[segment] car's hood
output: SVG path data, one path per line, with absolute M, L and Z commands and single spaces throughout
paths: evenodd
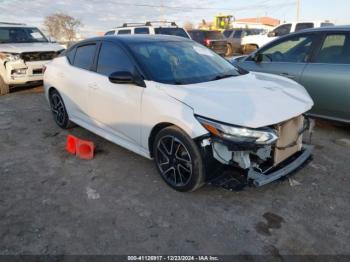
M 41 52 L 52 51 L 56 51 L 64 49 L 63 47 L 58 44 L 54 43 L 11 43 L 7 44 L 0 44 L 0 52 L 14 53 L 33 52 Z
M 302 86 L 291 80 L 282 77 L 260 73 L 248 73 L 250 74 L 214 81 L 188 85 L 162 85 L 165 92 L 170 96 L 184 103 L 193 108 L 195 114 L 215 120 L 235 125 L 253 128 L 257 128 L 279 123 L 302 114 L 311 109 L 313 102 L 309 95 Z

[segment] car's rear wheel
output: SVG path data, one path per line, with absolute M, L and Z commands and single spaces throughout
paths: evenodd
M 4 95 L 8 94 L 10 90 L 9 89 L 9 85 L 5 83 L 5 82 L 1 76 L 0 77 L 0 95 Z
M 233 55 L 233 46 L 231 44 L 227 44 L 227 50 L 225 56 L 228 57 Z
M 166 183 L 175 190 L 183 192 L 194 191 L 203 185 L 205 180 L 205 169 L 200 151 L 198 147 L 190 137 L 180 129 L 174 126 L 172 126 L 161 130 L 156 136 L 153 146 L 153 154 L 157 168 L 161 176 Z
M 242 53 L 246 55 L 250 54 L 255 51 L 259 48 L 257 45 L 251 44 L 246 44 L 248 45 L 244 45 L 243 48 Z
M 58 126 L 64 129 L 65 129 L 69 128 L 73 126 L 73 124 L 69 119 L 69 117 L 63 100 L 59 93 L 55 90 L 51 90 L 49 94 L 49 99 L 52 113 L 55 121 Z

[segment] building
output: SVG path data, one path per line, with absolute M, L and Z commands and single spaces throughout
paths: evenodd
M 253 28 L 264 29 L 269 31 L 275 27 L 280 24 L 280 20 L 274 18 L 268 17 L 258 17 L 254 18 L 249 18 L 239 19 L 235 20 L 232 24 L 233 28 Z

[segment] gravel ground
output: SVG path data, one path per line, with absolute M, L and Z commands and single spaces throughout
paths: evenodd
M 40 88 L 14 93 L 0 98 L 0 254 L 195 254 L 269 254 L 277 257 L 288 254 L 350 254 L 349 236 L 350 198 L 350 180 L 349 176 L 350 156 L 350 128 L 321 122 L 317 126 L 313 139 L 315 146 L 313 162 L 288 179 L 259 188 L 246 188 L 242 191 L 232 192 L 219 188 L 207 186 L 193 193 L 178 193 L 166 186 L 157 173 L 152 161 L 147 160 L 105 140 L 79 127 L 66 131 L 59 129 L 55 124 Z M 94 141 L 97 146 L 96 157 L 90 161 L 84 161 L 67 154 L 64 149 L 67 133 Z

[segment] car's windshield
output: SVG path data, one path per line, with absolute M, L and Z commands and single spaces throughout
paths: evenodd
M 192 41 L 187 41 L 183 42 L 177 41 L 166 41 L 161 42 L 137 43 L 129 45 L 144 70 L 148 72 L 154 81 L 163 83 L 180 85 L 185 84 L 189 84 L 212 81 L 228 77 L 231 77 L 240 75 L 236 67 L 220 56 L 203 46 Z
M 170 35 L 181 36 L 179 37 L 189 38 L 189 37 L 183 28 L 171 27 L 161 27 L 153 29 L 155 30 L 155 34 Z
M 0 27 L 0 43 L 27 43 L 44 42 L 48 42 L 48 41 L 45 36 L 41 33 L 39 29 L 35 28 L 19 27 Z

